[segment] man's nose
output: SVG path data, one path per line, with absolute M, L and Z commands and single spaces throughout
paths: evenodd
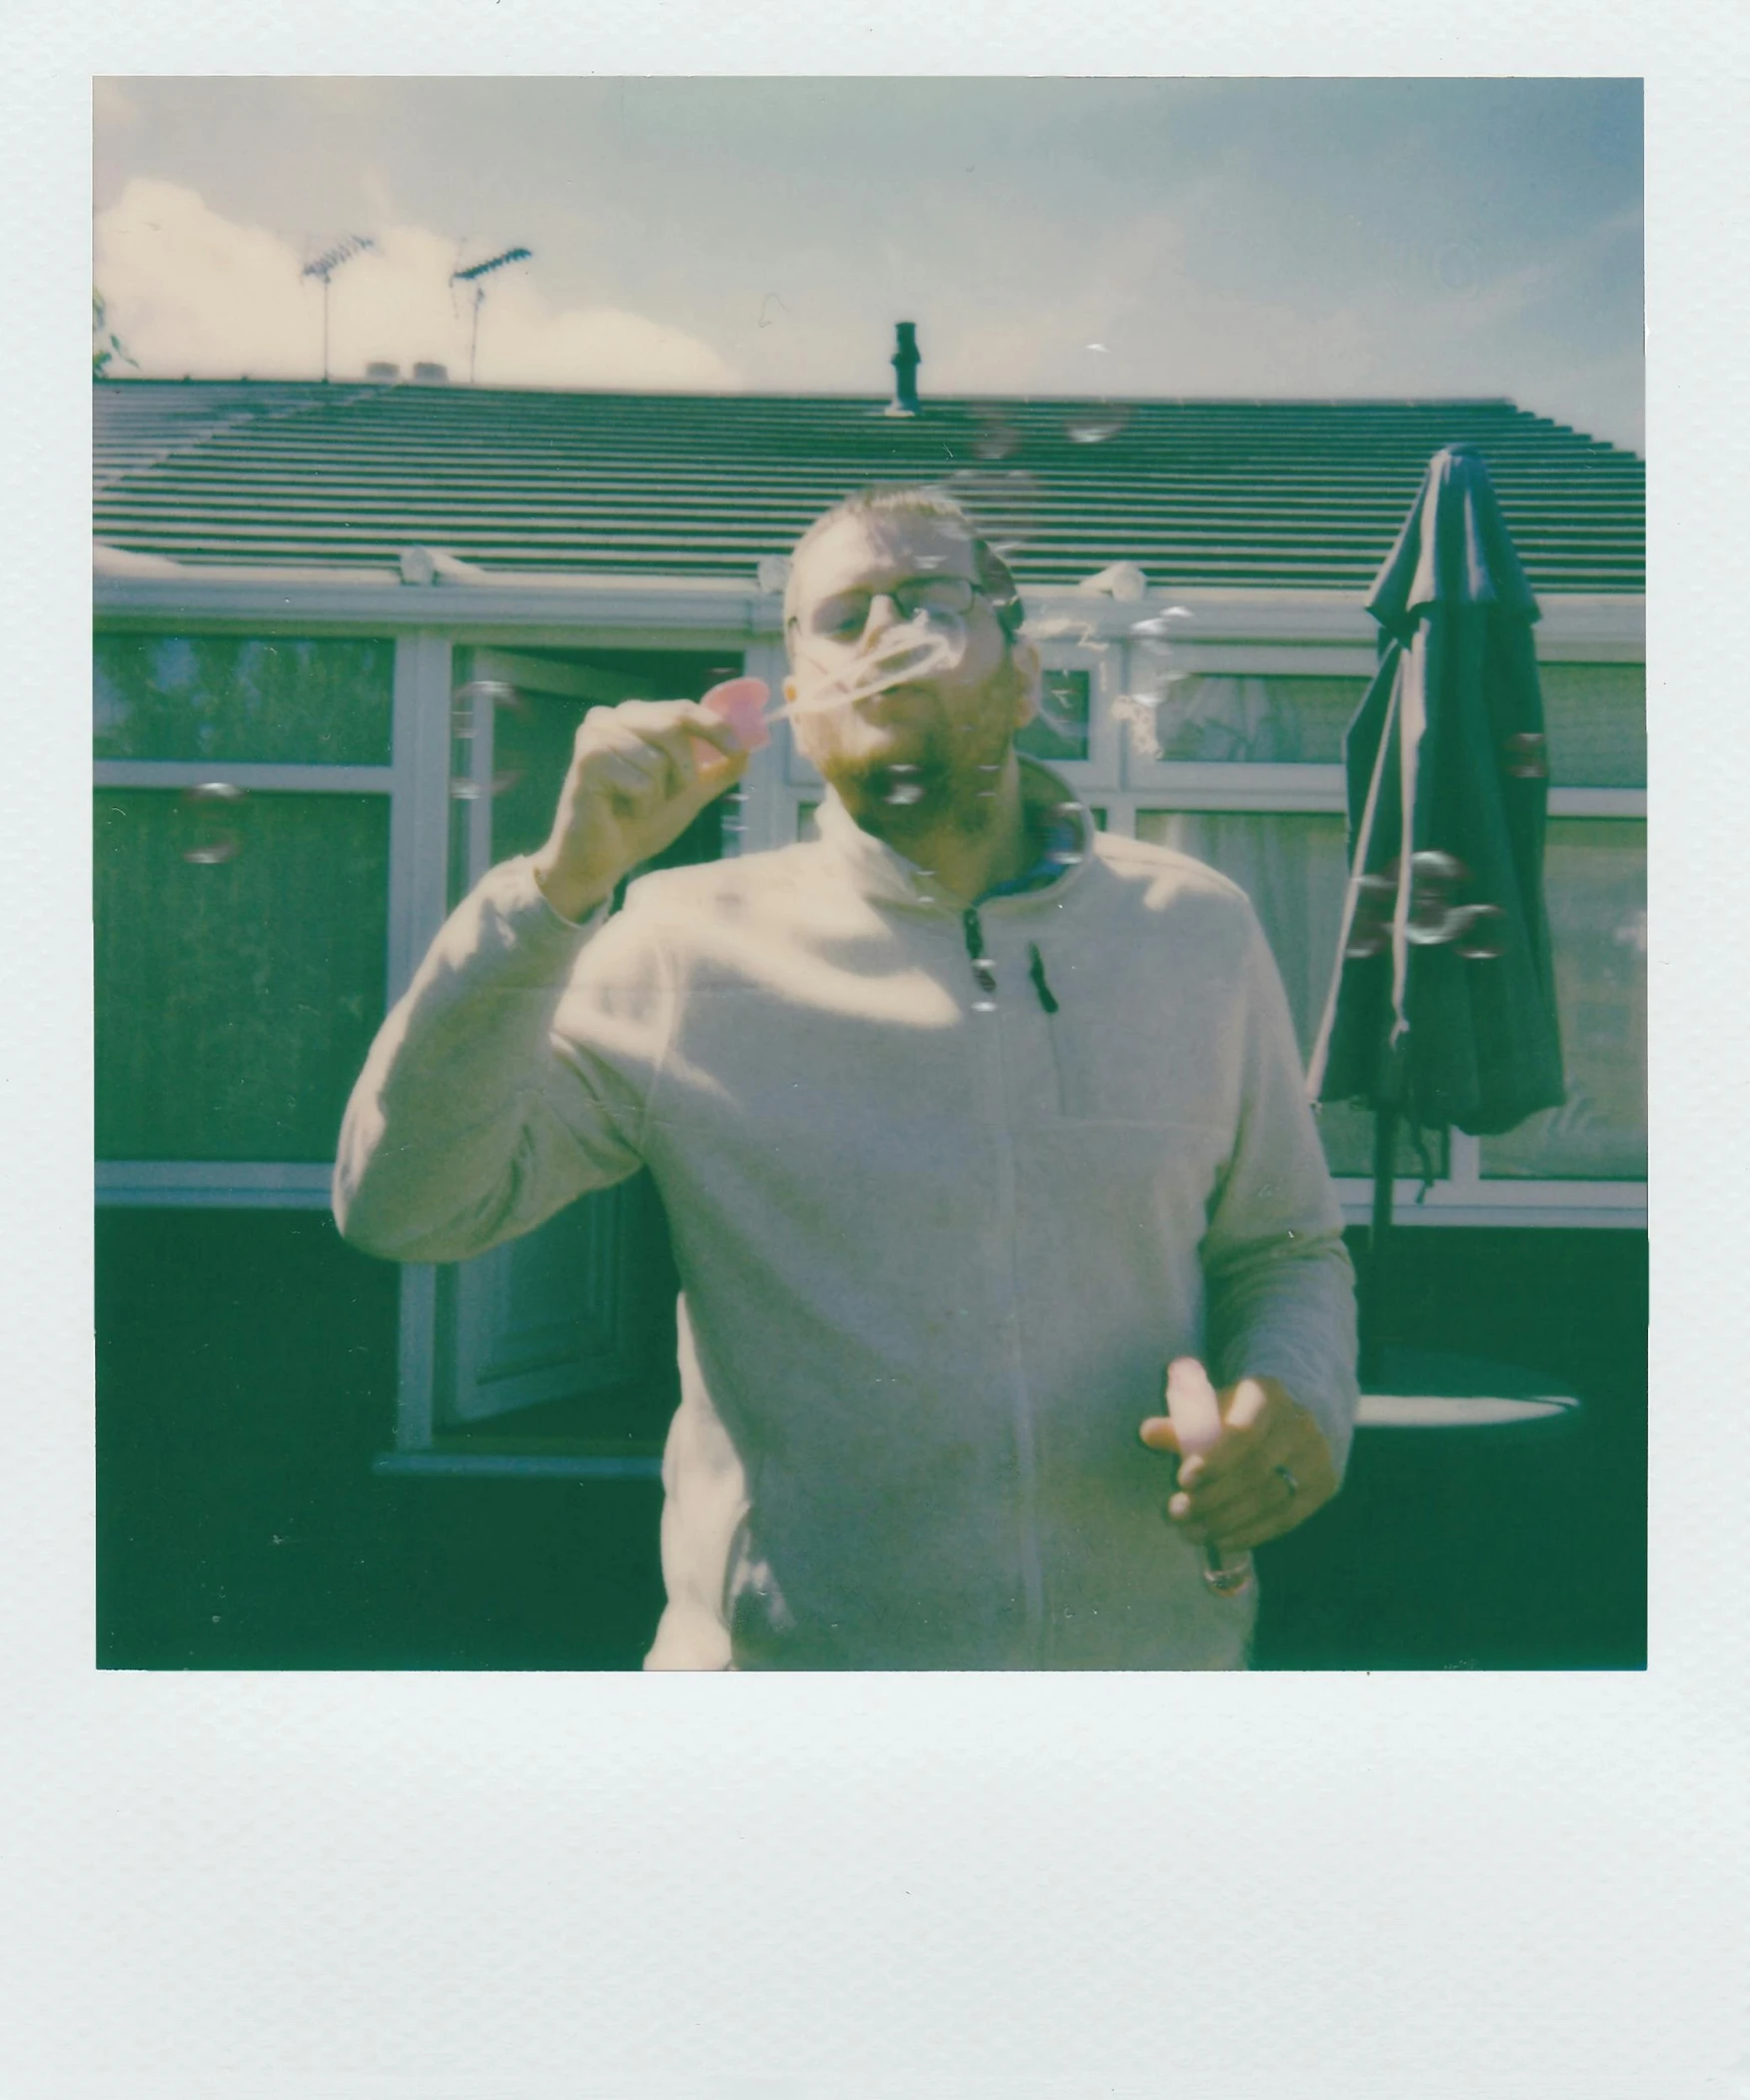
M 885 592 L 876 592 L 872 594 L 864 629 L 864 639 L 878 635 L 888 628 L 905 622 L 905 617 L 893 595 Z

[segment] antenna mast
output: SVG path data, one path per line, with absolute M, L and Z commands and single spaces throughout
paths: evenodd
M 477 341 L 480 311 L 485 295 L 485 279 L 492 273 L 509 264 L 531 259 L 531 251 L 517 245 L 478 264 L 452 272 L 450 282 L 470 285 L 473 295 L 473 307 L 470 343 L 469 384 L 474 384 L 477 358 Z
M 375 242 L 369 237 L 348 235 L 303 268 L 302 278 L 320 280 L 323 293 L 323 381 L 328 382 L 330 375 L 329 298 L 332 277 L 339 268 L 358 254 L 375 248 Z

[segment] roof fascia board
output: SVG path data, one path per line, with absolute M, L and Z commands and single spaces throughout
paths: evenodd
M 1338 590 L 1204 588 L 1155 588 L 1143 599 L 1123 601 L 1082 593 L 1072 586 L 1025 586 L 1030 629 L 1036 633 L 1062 619 L 1070 624 L 1043 639 L 1078 639 L 1085 627 L 1090 639 L 1119 640 L 1138 621 L 1167 604 L 1182 607 L 1189 616 L 1174 625 L 1166 638 L 1182 646 L 1263 641 L 1372 647 L 1378 630 L 1359 593 Z M 1645 601 L 1643 594 L 1545 593 L 1539 595 L 1540 618 L 1536 630 L 1539 656 L 1558 660 L 1602 651 L 1607 660 L 1635 659 L 1644 653 Z
M 564 624 L 748 632 L 760 594 L 745 585 L 714 579 L 589 578 L 495 579 L 489 583 L 408 585 L 375 576 L 344 580 L 287 572 L 275 577 L 191 567 L 176 577 L 98 577 L 93 600 L 99 616 L 196 617 L 235 620 L 254 618 L 319 620 L 326 624 L 425 629 L 522 628 Z

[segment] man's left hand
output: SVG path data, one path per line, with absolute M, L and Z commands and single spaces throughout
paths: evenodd
M 1219 1395 L 1224 1427 L 1220 1440 L 1205 1453 L 1181 1460 L 1177 1490 L 1167 1506 L 1170 1519 L 1195 1541 L 1238 1551 L 1260 1546 L 1289 1533 L 1333 1497 L 1339 1484 L 1329 1449 L 1312 1415 L 1294 1400 L 1278 1380 L 1246 1377 Z M 1141 1440 L 1152 1450 L 1175 1454 L 1181 1449 L 1171 1420 L 1163 1415 L 1141 1424 Z

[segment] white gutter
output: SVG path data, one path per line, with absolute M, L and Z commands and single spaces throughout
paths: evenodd
M 94 582 L 95 611 L 107 617 L 299 620 L 405 628 L 561 627 L 708 630 L 775 636 L 782 632 L 781 596 L 749 578 L 480 571 L 460 580 L 447 559 L 432 582 L 406 582 L 397 570 L 279 565 L 192 564 L 100 546 Z M 1029 630 L 1052 629 L 1042 640 L 1117 642 L 1141 618 L 1178 605 L 1189 614 L 1171 633 L 1177 654 L 1207 644 L 1277 642 L 1372 648 L 1376 629 L 1356 591 L 1282 587 L 1230 588 L 1153 585 L 1144 597 L 1122 600 L 1064 581 L 1026 586 Z M 1645 595 L 1544 593 L 1536 634 L 1540 658 L 1634 660 L 1644 655 Z

